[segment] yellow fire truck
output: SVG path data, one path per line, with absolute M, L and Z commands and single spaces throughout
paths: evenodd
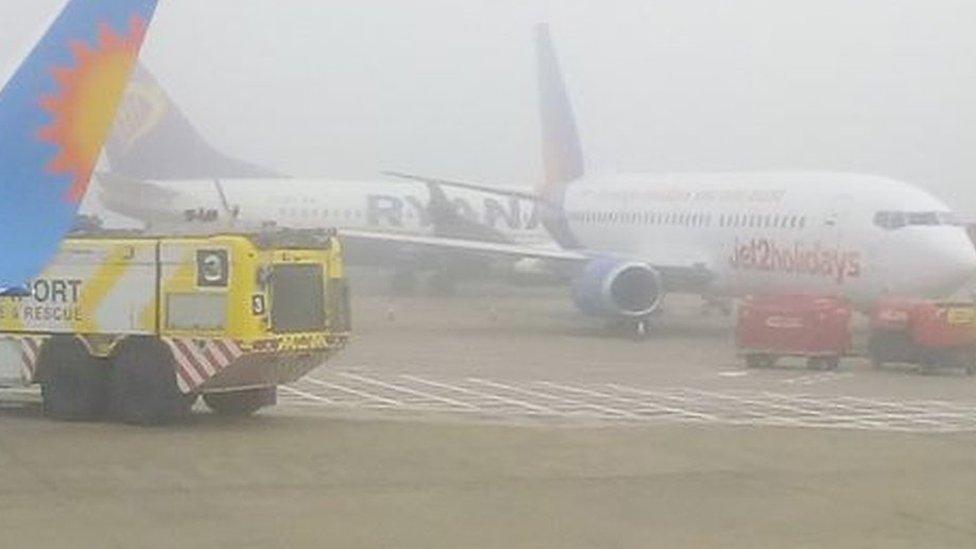
M 49 267 L 28 285 L 29 296 L 0 298 L 0 386 L 10 387 L 40 384 L 45 414 L 62 419 L 95 419 L 108 416 L 129 423 L 161 423 L 184 416 L 198 396 L 216 413 L 245 415 L 276 402 L 276 386 L 298 379 L 346 346 L 350 329 L 349 293 L 344 276 L 341 246 L 333 231 L 276 231 L 263 234 L 159 237 L 104 232 L 70 237 Z

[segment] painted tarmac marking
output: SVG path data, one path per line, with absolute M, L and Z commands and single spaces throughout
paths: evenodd
M 368 400 L 399 407 L 403 404 L 396 400 L 390 399 L 337 384 L 330 383 L 313 377 L 308 376 L 303 379 L 304 381 L 345 393 L 361 397 Z
M 548 415 L 559 416 L 564 415 L 546 406 L 529 403 L 492 394 L 469 389 L 444 383 L 437 382 L 410 375 L 402 375 L 403 379 L 408 379 L 415 382 L 457 392 L 517 406 L 532 410 L 536 412 Z
M 330 399 L 302 391 L 291 386 L 280 386 L 279 388 L 293 394 L 312 401 L 331 405 L 335 405 L 336 403 Z
M 284 389 L 282 404 L 333 408 L 444 413 L 469 417 L 473 414 L 502 421 L 551 420 L 569 424 L 594 421 L 604 424 L 686 423 L 755 426 L 775 426 L 929 433 L 976 432 L 976 402 L 924 400 L 887 400 L 857 397 L 762 391 L 708 390 L 690 387 L 646 388 L 613 383 L 571 383 L 540 380 L 454 379 L 434 379 L 408 374 L 385 374 L 358 369 L 354 371 L 327 372 L 315 378 L 306 378 Z M 818 374 L 810 379 L 829 379 L 826 375 Z
M 825 372 L 827 373 L 813 374 L 783 380 L 783 383 L 805 386 L 831 382 L 843 379 L 854 377 L 854 373 L 850 372 Z
M 501 389 L 526 395 L 538 397 L 581 407 L 595 410 L 602 412 L 612 417 L 622 417 L 639 418 L 640 416 L 628 411 L 610 407 L 575 399 L 568 399 L 554 395 L 532 390 L 514 387 L 507 385 L 469 377 L 469 381 L 498 389 Z
M 452 406 L 469 409 L 477 409 L 477 407 L 469 403 L 429 393 L 390 383 L 384 382 L 363 376 L 343 372 L 342 376 L 345 377 L 381 387 L 391 390 L 417 396 L 422 398 L 441 402 Z

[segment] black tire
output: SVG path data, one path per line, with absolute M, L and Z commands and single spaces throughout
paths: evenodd
M 766 354 L 751 354 L 746 356 L 746 364 L 748 368 L 770 368 L 775 364 L 776 360 L 774 356 Z
M 114 418 L 125 423 L 141 425 L 166 424 L 187 417 L 193 400 L 181 393 L 177 385 L 175 360 L 168 346 L 156 337 L 133 337 L 121 342 L 113 357 L 113 367 L 111 371 L 111 411 Z
M 839 370 L 840 360 L 840 356 L 829 356 L 822 359 L 823 361 L 824 369 L 830 371 L 835 371 Z
M 101 419 L 106 412 L 109 396 L 109 366 L 108 361 L 91 356 L 83 343 L 73 336 L 58 335 L 49 339 L 42 345 L 38 359 L 38 364 L 43 403 L 43 410 L 46 416 L 66 421 L 87 421 Z
M 276 404 L 277 398 L 277 391 L 275 387 L 268 388 L 252 389 L 230 392 L 206 393 L 202 396 L 205 404 L 214 412 L 220 415 L 238 417 L 250 416 L 262 408 Z
M 976 375 L 976 355 L 974 355 L 971 349 L 965 349 L 959 351 L 955 360 L 955 365 L 961 368 L 967 376 L 971 376 Z

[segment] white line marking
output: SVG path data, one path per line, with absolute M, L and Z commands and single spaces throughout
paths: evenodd
M 701 420 L 718 422 L 719 418 L 713 415 L 684 408 L 679 408 L 656 403 L 651 403 L 640 399 L 639 404 L 652 406 L 677 415 L 692 417 Z M 687 399 L 672 396 L 661 393 L 657 393 L 614 384 L 605 384 L 609 388 L 622 392 L 634 394 L 645 397 L 658 398 L 662 398 L 670 400 L 677 400 L 687 402 Z M 614 398 L 621 399 L 621 397 L 611 397 Z
M 404 374 L 402 378 L 411 380 L 415 382 L 475 396 L 481 397 L 525 408 L 549 415 L 558 416 L 563 416 L 567 415 L 550 408 L 500 396 L 473 390 L 465 388 L 429 380 L 415 376 Z
M 391 390 L 413 395 L 459 407 L 478 410 L 479 408 L 469 403 L 420 391 L 405 387 L 350 373 L 340 373 L 341 376 L 359 381 L 363 383 L 371 384 Z
M 283 385 L 278 388 L 285 390 L 302 397 L 310 400 L 327 404 L 331 405 L 335 405 L 336 403 L 328 398 L 322 397 L 309 393 L 300 390 L 290 386 Z
M 479 378 L 441 381 L 405 374 L 382 375 L 368 372 L 364 376 L 358 371 L 333 372 L 326 379 L 306 378 L 309 392 L 293 387 L 283 387 L 289 405 L 310 405 L 393 410 L 411 410 L 452 414 L 477 413 L 490 417 L 518 419 L 551 417 L 570 422 L 590 419 L 614 423 L 711 423 L 725 425 L 797 427 L 920 433 L 976 432 L 976 403 L 929 400 L 904 401 L 785 392 L 708 390 L 689 387 L 672 387 L 654 390 L 609 383 L 576 385 L 541 381 L 488 380 Z M 826 382 L 853 375 L 822 372 L 794 380 L 795 386 Z M 312 384 L 326 388 L 321 394 L 311 388 Z M 339 392 L 357 397 L 344 398 Z
M 402 406 L 402 403 L 396 400 L 386 398 L 336 384 L 326 382 L 310 376 L 306 376 L 303 380 L 338 391 L 359 396 L 366 399 L 396 406 Z
M 476 383 L 489 386 L 498 389 L 506 390 L 532 396 L 536 396 L 565 403 L 576 406 L 598 410 L 610 415 L 628 417 L 638 419 L 643 419 L 642 416 L 629 411 L 613 408 L 576 399 L 568 399 L 549 394 L 536 391 L 509 386 L 476 378 L 469 378 L 470 382 Z
M 791 412 L 802 415 L 815 415 L 825 419 L 833 419 L 838 416 L 830 416 L 825 412 L 818 410 L 805 408 L 791 404 L 771 402 L 766 402 L 753 398 L 696 389 L 692 389 L 691 392 L 697 393 L 718 399 L 729 400 L 761 408 L 785 410 Z M 866 424 L 870 427 L 878 427 L 880 422 L 874 421 L 863 420 L 857 417 L 847 417 L 841 416 L 842 419 L 847 419 L 854 423 L 862 423 Z M 763 419 L 768 418 L 779 418 L 784 416 L 773 415 L 767 412 L 757 411 L 756 414 L 763 416 Z M 789 418 L 794 421 L 798 421 L 802 418 Z
M 684 416 L 687 418 L 712 421 L 718 419 L 712 416 L 683 408 L 678 408 L 644 400 L 636 400 L 632 398 L 623 397 L 583 388 L 563 385 L 545 381 L 539 383 L 560 390 L 578 393 L 600 398 L 606 398 L 618 402 L 627 403 L 638 406 L 642 409 L 650 408 L 667 414 Z M 641 396 L 650 396 L 650 393 L 645 393 Z
M 825 372 L 827 373 L 813 374 L 783 380 L 783 383 L 801 385 L 805 386 L 829 382 L 854 377 L 854 373 L 850 372 Z

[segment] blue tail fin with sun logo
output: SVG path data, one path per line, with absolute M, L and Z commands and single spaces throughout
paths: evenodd
M 71 226 L 110 128 L 156 7 L 157 0 L 70 0 L 0 92 L 0 289 L 20 286 L 44 267 Z

